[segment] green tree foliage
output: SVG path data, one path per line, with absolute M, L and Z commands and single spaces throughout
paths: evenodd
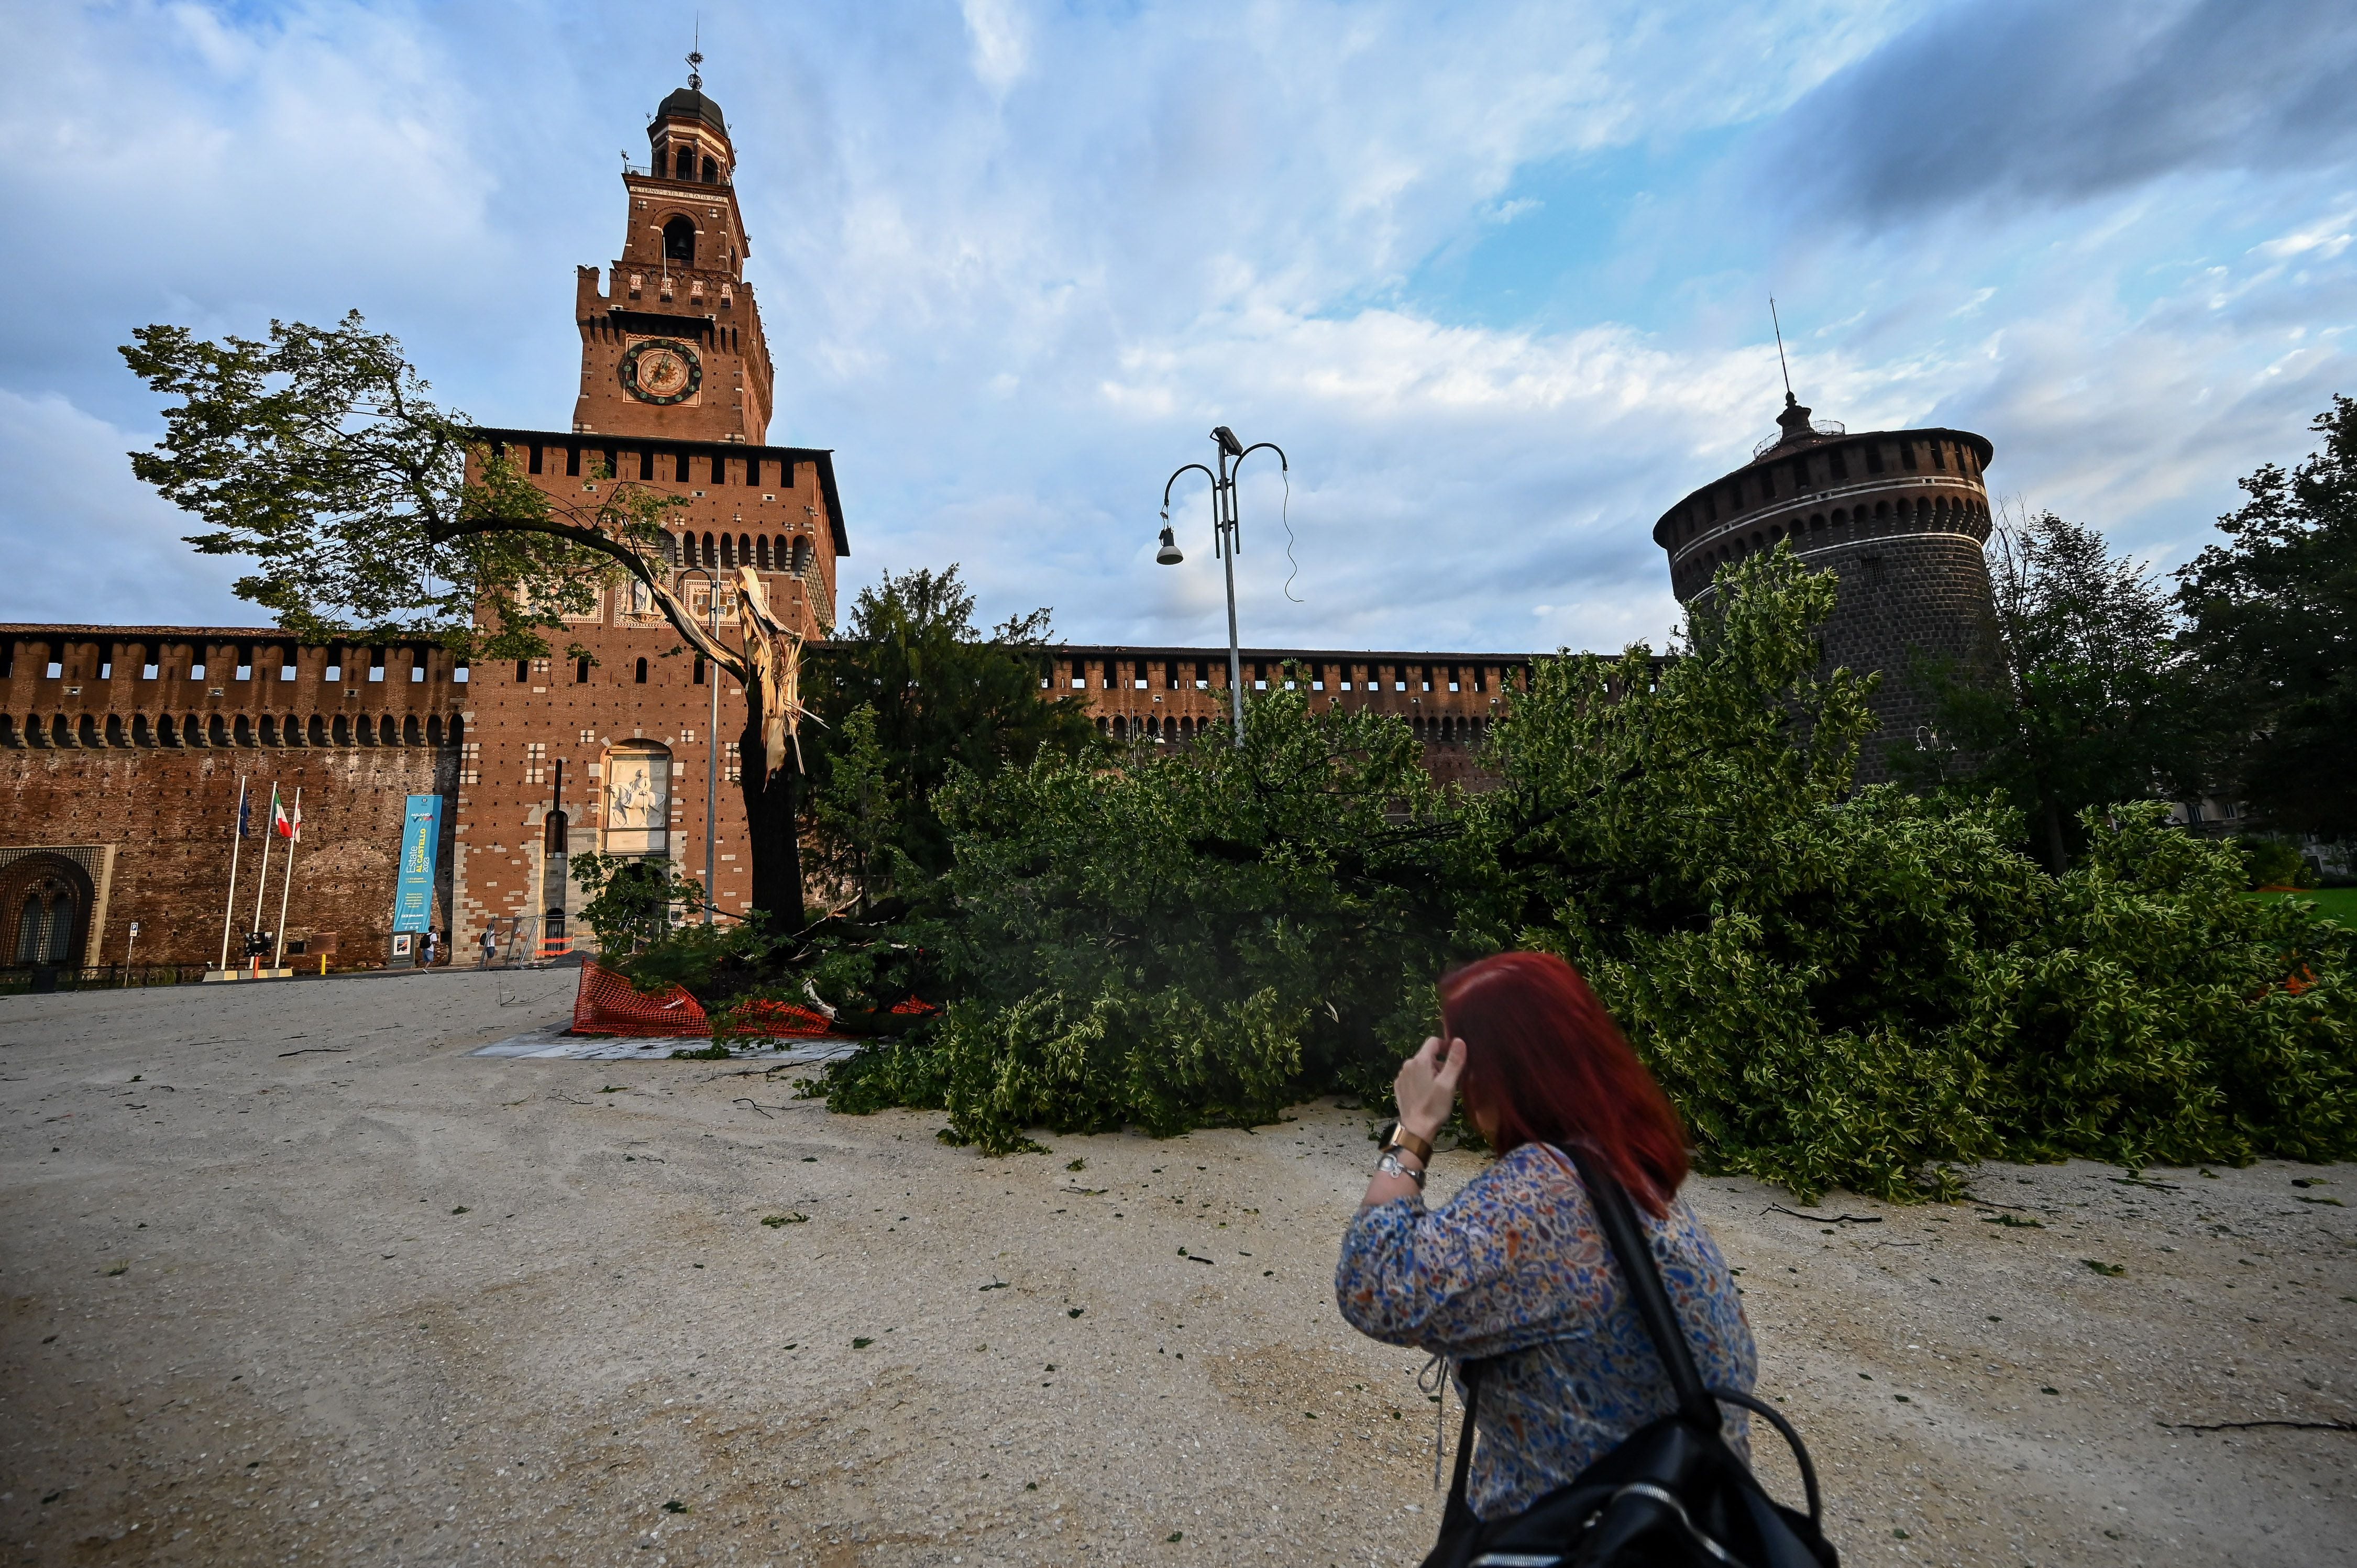
M 1272 693 L 1251 705 L 1245 749 L 1210 746 L 1106 769 L 1055 760 L 951 786 L 942 811 L 955 856 L 943 981 L 953 998 L 944 1019 L 834 1070 L 828 1088 L 838 1109 L 911 1102 L 947 1110 L 952 1133 L 997 1151 L 1021 1146 L 1030 1130 L 1259 1122 L 1318 1091 L 1383 1095 L 1383 1081 L 1433 1017 L 1432 981 L 1448 961 L 1512 945 L 1559 950 L 1587 973 L 1686 1116 L 1705 1168 L 1757 1173 L 1809 1195 L 1832 1186 L 1903 1196 L 1958 1160 L 2080 1154 L 2124 1162 L 2357 1155 L 2357 1062 L 2347 932 L 2242 897 L 2241 856 L 2165 827 L 2153 801 L 2084 815 L 2084 854 L 2059 878 L 2019 852 L 2019 814 L 2001 802 L 1851 788 L 1871 683 L 1843 671 L 1819 676 L 1814 633 L 1835 588 L 1780 549 L 1722 572 L 1719 615 L 1698 618 L 1680 655 L 1551 660 L 1499 725 L 1488 760 L 1501 786 L 1470 797 L 1426 784 L 1404 725 Z
M 1202 1122 L 1270 1122 L 1310 1084 L 1378 1093 L 1394 1068 L 1391 1042 L 1414 1031 L 1430 1011 L 1430 981 L 1448 952 L 1452 846 L 1465 830 L 1417 763 L 1417 742 L 1397 722 L 1337 709 L 1312 715 L 1300 693 L 1274 693 L 1253 703 L 1243 748 L 1211 742 L 1165 753 L 1144 747 L 1115 768 L 1050 754 L 988 779 L 961 773 L 940 798 L 956 858 L 947 879 L 956 918 L 942 926 L 947 975 L 959 993 L 941 1023 L 914 1040 L 871 1054 L 832 1079 L 832 1103 L 851 1110 L 905 1101 L 947 1108 L 956 1134 L 996 1151 L 1023 1146 L 1028 1127 L 1093 1131 L 1133 1123 L 1164 1134 Z
M 611 963 L 640 950 L 667 935 L 673 928 L 674 908 L 700 911 L 705 898 L 701 883 L 678 872 L 668 857 L 612 855 L 596 852 L 579 852 L 569 856 L 569 875 L 588 897 L 576 917 L 595 933 L 603 958 Z
M 562 506 L 485 445 L 463 415 L 439 406 L 393 337 L 369 331 L 356 310 L 330 329 L 274 321 L 267 342 L 231 336 L 210 342 L 176 325 L 145 326 L 121 351 L 133 371 L 167 399 L 165 436 L 155 450 L 130 454 L 135 475 L 207 525 L 187 540 L 201 553 L 245 557 L 256 564 L 235 591 L 271 611 L 281 627 L 307 641 L 430 639 L 462 654 L 498 659 L 545 657 L 565 616 L 595 613 L 601 591 L 634 576 L 688 643 L 731 673 L 747 693 L 746 726 L 739 743 L 756 906 L 800 912 L 797 768 L 791 756 L 770 757 L 751 647 L 731 650 L 708 634 L 674 592 L 663 559 L 663 515 L 676 499 L 606 473 Z
M 2026 813 L 2039 854 L 2050 871 L 2061 871 L 2082 843 L 2076 820 L 2086 808 L 2151 797 L 2166 784 L 2193 793 L 2187 670 L 2175 644 L 2172 607 L 2145 567 L 2109 552 L 2100 532 L 2047 512 L 1996 531 L 1989 555 L 2001 667 L 1994 682 L 1948 665 L 1924 671 L 1934 695 L 1937 748 L 1893 752 L 1894 771 L 1912 783 L 1958 783 L 1974 791 L 1999 789 Z
M 888 761 L 878 741 L 877 715 L 873 703 L 862 703 L 835 726 L 825 780 L 813 794 L 813 835 L 820 849 L 818 870 L 835 885 L 851 890 L 855 918 L 865 920 L 873 903 L 890 897 L 895 882 L 898 818 L 890 788 Z
M 856 789 L 881 792 L 846 817 L 842 789 L 815 824 L 831 864 L 840 871 L 851 858 L 895 875 L 905 896 L 948 870 L 952 857 L 934 799 L 957 768 L 985 779 L 1008 764 L 1026 766 L 1042 752 L 1073 757 L 1093 751 L 1097 740 L 1082 701 L 1065 695 L 1044 701 L 1039 693 L 1051 618 L 1045 608 L 1011 618 L 985 634 L 974 622 L 974 602 L 953 564 L 942 572 L 888 573 L 856 598 L 845 634 L 817 658 L 811 701 L 828 726 L 823 736 L 807 739 L 813 779 L 825 790 L 847 745 L 840 736 L 861 708 L 869 710 Z
M 2244 859 L 2251 888 L 2286 887 L 2307 887 L 2314 885 L 2315 875 L 2296 845 L 2282 839 L 2247 834 L 2235 841 Z
M 2357 843 L 2357 401 L 2342 395 L 2313 423 L 2324 446 L 2289 474 L 2270 464 L 2240 482 L 2250 499 L 2218 523 L 2227 542 L 2211 545 L 2179 573 L 2179 603 L 2190 624 L 2185 645 L 2199 663 L 2203 708 L 2222 720 L 2212 738 L 2215 792 L 2241 800 L 2271 829 Z

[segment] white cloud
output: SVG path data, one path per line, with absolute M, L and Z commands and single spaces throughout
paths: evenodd
M 975 76 L 994 92 L 1003 95 L 1024 75 L 1029 63 L 1029 27 L 1013 0 L 962 0 L 961 9 L 973 43 L 973 60 Z
M 1867 179 L 1803 133 L 1853 101 L 1906 119 L 1910 102 L 1857 88 L 1956 21 L 1873 0 L 1733 12 L 1717 5 L 1510 4 L 1444 15 L 1403 4 L 1178 5 L 1076 12 L 968 0 L 956 11 L 707 9 L 705 87 L 728 111 L 780 384 L 773 439 L 835 448 L 860 582 L 882 568 L 962 562 L 993 615 L 1047 602 L 1076 639 L 1218 642 L 1226 627 L 1199 489 L 1174 501 L 1185 566 L 1152 565 L 1161 482 L 1222 422 L 1288 452 L 1300 605 L 1286 600 L 1283 487 L 1248 467 L 1239 587 L 1247 641 L 1410 648 L 1658 642 L 1678 616 L 1649 527 L 1679 496 L 1748 456 L 1781 393 L 1762 301 L 1778 293 L 1803 398 L 1854 428 L 1931 421 L 1971 426 L 1996 442 L 1996 484 L 2112 529 L 2125 545 L 2180 559 L 2255 464 L 2304 452 L 2306 417 L 2352 380 L 2341 330 L 2357 314 L 2346 168 L 2255 173 L 2207 132 L 2182 170 L 2111 150 L 2103 181 L 2074 181 L 2055 148 L 1952 197 L 1916 193 L 1867 222 L 1824 222 L 1827 181 Z M 154 413 L 111 349 L 148 319 L 254 333 L 274 315 L 322 318 L 355 304 L 407 342 L 447 396 L 479 418 L 561 426 L 576 381 L 571 267 L 612 257 L 624 219 L 613 167 L 676 70 L 673 19 L 615 4 L 426 11 L 310 0 L 271 14 L 133 4 L 20 11 L 21 46 L 0 62 L 0 199 L 58 258 L 0 304 L 1 458 L 43 470 L 44 508 L 89 504 L 148 542 L 84 567 L 121 618 L 234 618 L 220 563 L 193 564 L 119 456 Z M 43 522 L 0 497 L 0 539 L 30 548 Z M 1461 286 L 1424 277 L 1439 254 L 1473 257 Z M 58 601 L 22 578 L 6 615 Z M 2038 203 L 1993 201 L 2034 175 Z M 1807 151 L 1759 176 L 1759 151 Z

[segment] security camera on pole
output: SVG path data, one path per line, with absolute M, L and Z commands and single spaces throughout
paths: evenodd
M 1189 470 L 1202 471 L 1212 483 L 1214 553 L 1224 563 L 1228 618 L 1232 710 L 1235 746 L 1241 748 L 1244 742 L 1244 715 L 1232 557 L 1240 547 L 1236 475 L 1243 460 L 1253 452 L 1265 448 L 1276 453 L 1282 468 L 1289 476 L 1289 464 L 1281 447 L 1271 442 L 1244 446 L 1224 424 L 1210 433 L 1216 450 L 1218 471 L 1199 462 L 1181 466 L 1166 483 L 1157 564 L 1177 566 L 1184 560 L 1169 520 L 1170 495 L 1178 478 Z

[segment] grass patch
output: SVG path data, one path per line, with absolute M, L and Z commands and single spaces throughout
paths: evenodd
M 2245 897 L 2265 901 L 2303 900 L 2314 903 L 2316 917 L 2330 919 L 2346 928 L 2357 929 L 2357 887 L 2321 887 L 2293 892 L 2263 891 L 2248 893 Z

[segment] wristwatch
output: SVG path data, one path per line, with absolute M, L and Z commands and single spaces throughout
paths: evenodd
M 1412 1181 L 1421 1192 L 1426 1184 L 1426 1174 L 1424 1170 L 1408 1166 L 1400 1160 L 1398 1147 L 1386 1147 L 1376 1167 L 1378 1174 L 1396 1177 L 1405 1177 Z
M 1401 1122 L 1396 1120 L 1384 1127 L 1379 1135 L 1379 1142 L 1384 1148 L 1405 1148 L 1428 1165 L 1434 1151 L 1433 1144 L 1427 1140 L 1406 1130 Z

